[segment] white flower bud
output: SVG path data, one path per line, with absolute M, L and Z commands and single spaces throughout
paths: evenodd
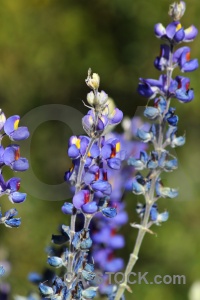
M 179 21 L 184 14 L 184 13 L 186 9 L 186 5 L 184 1 L 180 1 L 180 3 L 178 3 L 174 2 L 171 6 L 170 4 L 169 13 L 167 13 L 171 16 L 174 21 Z
M 97 94 L 97 105 L 104 106 L 106 103 L 108 99 L 108 95 L 103 91 L 101 91 L 101 92 Z
M 91 91 L 91 92 L 87 94 L 87 101 L 92 107 L 94 105 L 94 101 L 95 97 L 93 91 Z
M 99 88 L 100 81 L 100 77 L 97 73 L 93 73 L 91 77 L 91 72 L 92 72 L 90 68 L 88 71 L 88 76 L 86 80 L 86 83 L 91 89 L 96 90 Z

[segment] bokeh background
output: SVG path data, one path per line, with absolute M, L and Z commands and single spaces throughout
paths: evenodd
M 139 77 L 147 77 L 158 78 L 159 72 L 153 68 L 153 59 L 158 55 L 160 42 L 154 37 L 153 28 L 155 23 L 161 22 L 166 25 L 169 21 L 168 13 L 169 0 L 156 1 L 136 0 L 99 0 L 94 1 L 84 0 L 75 1 L 71 0 L 7 0 L 1 1 L 0 10 L 0 105 L 6 115 L 19 114 L 23 116 L 34 108 L 50 104 L 68 105 L 83 113 L 87 111 L 82 102 L 86 97 L 88 89 L 84 82 L 89 67 L 101 75 L 101 86 L 115 101 L 118 107 L 123 110 L 125 115 L 133 116 L 138 106 L 146 105 L 146 101 L 137 94 L 136 90 Z M 155 229 L 158 237 L 148 235 L 143 244 L 135 272 L 149 272 L 152 279 L 155 274 L 166 275 L 185 275 L 187 280 L 186 285 L 134 285 L 132 295 L 127 295 L 127 299 L 140 299 L 147 300 L 167 298 L 171 300 L 188 299 L 188 291 L 193 282 L 200 279 L 200 200 L 199 152 L 200 142 L 199 138 L 200 118 L 199 100 L 200 96 L 199 81 L 200 71 L 189 74 L 196 97 L 192 103 L 184 105 L 174 101 L 180 119 L 179 126 L 179 133 L 187 132 L 187 144 L 176 151 L 180 164 L 179 170 L 168 176 L 167 182 L 180 190 L 179 198 L 172 200 L 161 200 L 161 206 L 169 210 L 170 218 L 168 222 Z M 12 285 L 12 294 L 26 295 L 34 287 L 27 281 L 27 274 L 31 271 L 41 272 L 46 266 L 46 254 L 44 250 L 50 243 L 52 233 L 56 233 L 59 224 L 68 222 L 59 209 L 64 201 L 49 201 L 42 196 L 42 192 L 36 185 L 37 197 L 28 191 L 22 181 L 22 189 L 29 194 L 26 202 L 17 207 L 23 222 L 19 229 L 10 229 L 1 227 L 0 238 L 0 258 L 8 258 L 11 263 L 11 272 L 7 281 Z M 63 183 L 63 175 L 70 165 L 66 152 L 68 139 L 72 131 L 64 122 L 50 120 L 38 126 L 31 138 L 31 170 L 40 181 L 50 186 Z M 187 4 L 186 14 L 182 20 L 184 27 L 194 24 L 198 29 L 200 25 L 199 20 L 200 1 L 190 0 Z M 127 243 L 121 254 L 127 260 L 136 236 L 136 231 L 127 224 L 122 230 L 127 238 Z M 131 194 L 127 199 L 130 221 L 136 221 L 135 206 L 138 199 Z M 192 57 L 200 57 L 200 42 L 198 37 L 192 45 Z M 0 202 L 4 209 L 12 207 L 6 197 L 2 197 Z M 26 171 L 26 179 L 32 184 L 30 173 Z M 22 156 L 26 156 L 26 149 L 22 143 Z M 37 124 L 37 115 L 34 120 Z

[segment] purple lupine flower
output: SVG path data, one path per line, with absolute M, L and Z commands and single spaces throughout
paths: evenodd
M 16 178 L 14 177 L 10 179 L 6 182 L 5 181 L 2 174 L 2 169 L 6 166 L 10 167 L 13 171 L 26 171 L 29 167 L 28 161 L 26 158 L 20 157 L 20 149 L 19 145 L 15 144 L 11 144 L 4 149 L 4 147 L 0 145 L 0 196 L 8 195 L 9 200 L 13 203 L 19 203 L 24 202 L 26 198 L 26 194 L 19 192 L 20 184 L 20 178 Z M 29 132 L 27 127 L 19 127 L 20 116 L 16 115 L 12 116 L 6 119 L 5 114 L 0 110 L 0 129 L 1 133 L 0 140 L 2 140 L 4 136 L 8 136 L 11 141 L 18 141 L 27 139 L 29 136 Z M 4 224 L 8 227 L 19 227 L 20 223 L 21 223 L 20 218 L 13 218 L 17 214 L 17 210 L 8 210 L 1 218 L 0 223 Z M 14 215 L 11 214 L 14 212 Z
M 80 191 L 74 195 L 73 199 L 73 203 L 74 207 L 78 209 L 82 209 L 84 213 L 94 214 L 98 209 L 96 202 L 92 201 L 93 202 L 89 202 L 90 200 L 90 194 L 89 190 L 82 190 Z
M 157 94 L 164 95 L 162 94 L 166 91 L 167 79 L 166 75 L 160 75 L 159 80 L 149 79 L 140 78 L 140 82 L 141 81 L 138 86 L 138 93 L 143 96 L 151 99 L 155 97 Z
M 107 165 L 112 169 L 119 170 L 121 166 L 121 161 L 125 159 L 125 154 L 126 156 L 125 150 L 120 150 L 120 141 L 116 139 L 108 139 L 103 145 L 101 151 L 102 158 L 103 158 L 107 161 Z
M 192 101 L 194 97 L 194 91 L 188 87 L 190 87 L 190 79 L 182 76 L 176 76 L 174 80 L 172 80 L 170 85 L 169 90 L 171 96 L 176 98 L 182 103 L 186 103 Z
M 21 158 L 20 155 L 20 149 L 19 145 L 15 145 L 13 144 L 5 148 L 3 155 L 3 160 L 5 164 L 15 171 L 26 171 L 29 167 L 28 160 L 25 158 Z
M 97 121 L 97 123 L 95 119 L 95 115 L 93 111 L 91 109 L 87 114 L 87 115 L 83 117 L 82 122 L 83 127 L 86 132 L 90 135 L 93 130 L 95 129 L 95 132 L 99 134 L 102 134 L 106 127 L 109 123 L 109 121 L 106 115 L 104 115 L 98 116 Z
M 151 208 L 150 211 L 150 219 L 153 225 L 154 224 L 159 225 L 163 222 L 167 221 L 169 216 L 169 213 L 166 211 L 162 213 L 159 213 L 158 211 L 158 207 L 156 203 L 154 203 Z M 136 207 L 136 211 L 141 219 L 143 219 L 146 208 L 146 205 L 144 204 L 138 203 Z
M 0 210 L 0 224 L 4 224 L 5 226 L 10 228 L 15 227 L 19 227 L 21 223 L 21 219 L 19 218 L 15 218 L 15 217 L 18 213 L 16 209 L 12 209 L 8 210 L 3 216 Z
M 104 208 L 109 211 L 105 212 L 111 214 L 114 207 L 117 211 L 117 214 L 111 219 L 106 218 L 99 213 L 95 215 L 94 220 L 91 225 L 91 231 L 93 242 L 92 252 L 96 265 L 97 269 L 104 273 L 107 271 L 114 272 L 118 272 L 123 268 L 124 264 L 123 260 L 115 255 L 115 251 L 120 248 L 124 247 L 125 240 L 119 232 L 120 228 L 128 222 L 128 216 L 125 210 L 125 205 L 122 200 L 123 197 L 126 192 L 125 187 L 131 188 L 128 186 L 132 184 L 132 177 L 135 171 L 132 166 L 127 167 L 124 161 L 131 155 L 137 154 L 147 146 L 140 142 L 131 140 L 136 136 L 136 127 L 142 125 L 140 118 L 136 117 L 131 120 L 126 118 L 123 124 L 125 130 L 123 134 L 109 133 L 110 138 L 106 141 L 102 141 L 102 145 L 101 154 L 104 161 L 108 164 L 107 176 L 112 186 L 112 191 L 109 202 L 110 207 Z M 99 289 L 100 294 L 105 294 L 110 295 L 113 289 L 113 286 L 108 284 L 108 277 L 104 274 L 102 283 Z M 119 157 L 125 160 L 120 162 L 121 166 L 120 171 L 109 167 L 108 160 L 112 158 Z M 94 168 L 89 172 L 94 174 L 92 175 L 86 173 L 86 180 L 95 174 L 95 172 L 98 170 Z M 145 128 L 149 128 L 149 124 L 145 124 Z M 98 175 L 102 178 L 102 172 Z M 124 153 L 123 149 L 127 150 Z M 120 152 L 122 148 L 122 152 Z
M 168 40 L 176 43 L 185 42 L 189 42 L 193 40 L 197 36 L 198 32 L 197 28 L 194 26 L 193 25 L 188 28 L 185 31 L 184 29 L 179 21 L 175 21 L 171 23 L 165 28 L 161 23 L 156 24 L 154 28 L 154 32 L 157 38 L 167 39 Z
M 16 141 L 27 139 L 29 136 L 29 132 L 27 128 L 28 127 L 18 127 L 20 119 L 21 118 L 17 115 L 14 115 L 14 116 L 8 118 L 5 122 L 4 126 L 4 130 L 6 134 L 7 135 L 8 135 L 11 140 Z
M 173 62 L 178 64 L 182 72 L 190 72 L 196 70 L 198 67 L 198 60 L 196 59 L 190 59 L 190 48 L 188 47 L 182 47 L 175 51 L 175 52 L 173 56 Z
M 84 183 L 90 186 L 90 187 L 93 191 L 94 192 L 96 197 L 100 198 L 107 195 L 108 197 L 111 193 L 112 189 L 107 177 L 107 172 L 105 169 L 101 168 L 100 168 L 96 165 L 92 165 L 85 173 L 83 179 L 84 179 Z
M 20 187 L 20 178 L 15 178 L 15 177 L 10 179 L 6 182 L 5 183 L 4 179 L 2 175 L 0 175 L 0 189 L 1 195 L 3 195 L 5 194 L 9 196 L 9 200 L 13 203 L 19 203 L 24 202 L 26 198 L 26 195 L 27 194 L 18 192 Z
M 158 70 L 163 71 L 167 68 L 169 60 L 169 58 L 170 50 L 169 45 L 165 45 L 165 44 L 160 46 L 160 55 L 155 59 L 154 64 L 154 65 Z

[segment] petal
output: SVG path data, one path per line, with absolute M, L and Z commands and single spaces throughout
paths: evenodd
M 84 298 L 89 299 L 93 299 L 96 295 L 96 293 L 97 287 L 90 287 L 85 290 L 82 290 L 81 294 L 83 297 Z
M 190 52 L 190 48 L 186 46 L 182 47 L 181 47 L 174 52 L 173 57 L 173 62 L 176 63 L 177 63 L 181 56 L 183 52 Z
M 90 272 L 94 272 L 94 264 L 88 263 L 87 262 L 84 268 L 85 271 Z
M 178 43 L 182 41 L 183 41 L 184 37 L 185 37 L 185 33 L 183 28 L 182 28 L 176 32 L 173 39 L 174 39 L 175 42 Z
M 13 203 L 20 203 L 25 201 L 26 197 L 26 193 L 15 192 L 13 193 L 9 196 L 9 200 Z
M 138 129 L 137 132 L 137 137 L 141 139 L 142 141 L 146 143 L 147 142 L 151 141 L 152 139 L 152 134 L 141 129 Z
M 95 179 L 95 174 L 88 172 L 86 174 L 85 172 L 84 179 L 85 184 L 89 185 L 90 183 L 91 185 L 91 181 L 92 183 Z
M 167 221 L 169 217 L 169 213 L 166 211 L 160 214 L 158 214 L 157 218 L 157 222 L 163 222 Z
M 14 208 L 9 210 L 5 213 L 4 217 L 7 219 L 8 219 L 12 218 L 18 214 L 18 211 Z
M 190 91 L 186 92 L 180 89 L 181 90 L 177 90 L 176 93 L 176 97 L 180 102 L 185 103 L 192 101 L 194 97 L 194 93 L 193 90 L 188 90 Z
M 181 146 L 185 144 L 185 139 L 186 141 L 185 136 L 179 136 L 181 137 L 177 137 L 173 139 L 171 144 L 172 148 L 176 147 L 177 146 Z
M 185 63 L 184 64 L 181 69 L 182 72 L 190 72 L 195 70 L 199 67 L 198 60 L 199 59 L 193 59 Z
M 108 159 L 107 162 L 108 166 L 112 169 L 119 170 L 121 166 L 121 159 L 117 158 L 110 158 L 112 159 Z
M 111 124 L 117 124 L 121 122 L 123 118 L 123 112 L 117 108 L 116 107 L 110 116 L 109 115 L 110 123 Z
M 166 30 L 164 26 L 160 23 L 159 23 L 157 24 L 156 24 L 154 28 L 154 32 L 157 38 L 161 38 L 162 36 L 166 34 Z
M 63 261 L 60 257 L 54 256 L 50 257 L 48 257 L 47 261 L 50 266 L 58 268 L 62 266 L 63 265 Z
M 19 146 L 17 145 L 10 145 L 12 146 L 8 146 L 5 150 L 3 156 L 4 163 L 7 165 L 9 165 L 14 162 L 19 155 Z
M 4 130 L 7 135 L 9 135 L 14 131 L 18 129 L 18 125 L 20 118 L 20 116 L 16 115 L 9 117 L 6 121 L 4 125 Z
M 198 29 L 193 25 L 192 24 L 189 28 L 185 29 L 185 33 L 184 42 L 189 42 L 193 40 L 195 40 L 193 39 L 197 36 L 198 32 Z
M 80 155 L 79 149 L 75 146 L 77 145 L 73 145 L 69 147 L 68 152 L 68 156 L 72 159 L 77 159 Z
M 87 199 L 89 196 L 89 191 L 87 190 L 82 190 L 80 191 L 74 195 L 73 199 L 73 203 L 75 207 L 75 208 L 80 209 L 82 208 L 80 207 L 84 204 L 85 204 L 86 197 Z
M 29 168 L 29 164 L 27 159 L 25 158 L 19 158 L 19 159 L 15 161 L 12 165 L 12 169 L 15 171 L 25 171 Z
M 165 163 L 164 170 L 168 172 L 172 171 L 176 169 L 177 169 L 178 165 L 178 163 L 177 159 L 173 159 L 173 160 L 168 161 Z
M 19 227 L 21 224 L 21 219 L 19 218 L 11 218 L 13 219 L 5 220 L 5 224 L 6 226 L 11 228 L 12 227 Z
M 108 181 L 100 180 L 99 180 L 95 181 L 95 182 L 91 184 L 93 190 L 96 192 L 100 191 L 101 192 L 105 195 L 109 195 L 108 196 L 111 194 L 112 190 L 110 183 L 106 182 Z
M 89 237 L 85 239 L 80 243 L 80 249 L 83 250 L 87 250 L 91 248 L 92 244 L 92 239 Z
M 137 195 L 142 194 L 144 194 L 145 190 L 144 186 L 138 183 L 138 182 L 135 178 L 132 183 L 132 189 L 133 193 Z
M 13 177 L 15 178 L 12 178 L 6 182 L 6 188 L 10 190 L 11 193 L 18 191 L 20 187 L 20 178 L 19 178 Z
M 97 125 L 96 130 L 101 132 L 102 131 L 103 132 L 108 122 L 108 118 L 105 116 L 101 116 L 101 118 L 98 118 L 98 122 Z
M 110 207 L 105 207 L 107 208 L 103 208 L 102 211 L 103 215 L 109 218 L 112 218 L 116 216 L 117 215 L 117 211 L 116 208 Z
M 80 137 L 80 151 L 81 155 L 84 155 L 87 149 L 89 143 L 89 139 L 85 137 Z
M 162 192 L 162 196 L 172 198 L 174 198 L 178 196 L 178 191 L 176 189 L 166 188 L 168 187 L 164 188 L 163 188 Z
M 150 85 L 143 83 L 139 83 L 138 86 L 137 90 L 138 92 L 141 96 L 149 98 L 154 95 L 154 91 L 151 89 Z
M 54 294 L 52 293 L 54 293 L 52 288 L 42 283 L 39 284 L 39 289 L 42 295 L 45 296 L 50 296 Z
M 178 122 L 178 117 L 179 116 L 175 115 L 174 116 L 167 118 L 167 121 L 169 125 L 173 126 L 177 126 Z
M 101 152 L 101 154 L 104 159 L 106 159 L 110 158 L 112 152 L 112 148 L 111 144 L 106 144 L 102 147 Z
M 29 136 L 30 135 L 27 127 L 20 127 L 12 133 L 11 132 L 10 136 L 13 141 L 18 141 L 27 139 Z
M 144 116 L 150 119 L 155 119 L 159 114 L 159 110 L 157 108 L 153 107 L 147 107 L 144 112 Z
M 3 128 L 6 121 L 6 119 L 5 115 L 1 110 L 0 115 L 0 130 L 2 130 L 2 128 Z
M 90 152 L 92 158 L 97 158 L 99 156 L 100 152 L 100 150 L 97 144 L 93 144 L 93 145 Z
M 156 221 L 157 219 L 158 214 L 157 209 L 157 207 L 152 207 L 150 212 L 150 216 L 152 221 Z
M 61 209 L 64 214 L 70 214 L 70 216 L 73 212 L 73 209 L 74 207 L 72 203 L 65 202 Z
M 94 120 L 92 116 L 91 115 L 87 115 L 83 117 L 82 120 L 82 125 L 84 129 L 87 133 L 90 133 L 92 131 L 94 124 Z
M 173 22 L 169 24 L 166 28 L 166 32 L 167 36 L 169 39 L 173 39 L 175 34 L 177 30 L 177 25 L 181 23 L 179 22 Z
M 82 204 L 82 208 L 81 206 L 83 212 L 87 214 L 95 214 L 93 213 L 97 212 L 98 208 L 96 202 L 94 201 L 87 203 L 83 205 Z

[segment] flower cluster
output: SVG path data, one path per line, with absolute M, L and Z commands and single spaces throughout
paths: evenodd
M 154 29 L 156 37 L 163 39 L 166 43 L 161 46 L 160 56 L 155 59 L 154 64 L 157 69 L 161 71 L 166 71 L 166 74 L 162 74 L 158 80 L 152 79 L 145 79 L 141 78 L 138 87 L 139 94 L 153 100 L 153 106 L 147 106 L 144 112 L 144 116 L 153 121 L 153 123 L 149 130 L 138 129 L 137 135 L 145 143 L 149 142 L 153 144 L 154 150 L 149 154 L 142 150 L 138 159 L 130 158 L 129 162 L 137 171 L 148 169 L 148 175 L 144 176 L 138 173 L 133 182 L 133 193 L 140 194 L 148 195 L 151 191 L 151 205 L 161 197 L 175 198 L 178 194 L 177 190 L 163 186 L 160 176 L 161 171 L 170 172 L 174 170 L 178 167 L 177 158 L 173 156 L 167 148 L 181 146 L 185 143 L 185 136 L 177 136 L 179 118 L 175 113 L 175 108 L 170 106 L 171 100 L 175 98 L 182 103 L 190 102 L 194 97 L 194 92 L 190 87 L 190 79 L 183 76 L 176 76 L 173 80 L 172 76 L 173 70 L 179 66 L 181 72 L 188 72 L 193 71 L 198 68 L 198 59 L 190 59 L 190 47 L 181 47 L 174 51 L 175 46 L 183 42 L 190 42 L 195 38 L 198 32 L 195 26 L 191 26 L 185 31 L 181 24 L 180 20 L 185 10 L 185 4 L 182 0 L 180 4 L 174 3 L 170 8 L 169 14 L 174 19 L 166 28 L 161 24 L 156 24 Z M 157 215 L 158 220 L 162 219 L 158 213 Z M 155 193 L 152 192 L 155 188 Z
M 39 287 L 41 294 L 45 297 L 53 299 L 75 299 L 84 298 L 91 299 L 95 297 L 97 288 L 96 286 L 91 285 L 95 277 L 93 260 L 89 258 L 89 251 L 92 245 L 92 241 L 90 231 L 90 224 L 91 220 L 95 214 L 101 214 L 108 218 L 114 218 L 117 214 L 117 210 L 115 205 L 110 199 L 112 191 L 112 187 L 109 181 L 109 170 L 119 170 L 125 157 L 125 152 L 121 148 L 120 142 L 116 137 L 106 138 L 105 133 L 109 126 L 117 124 L 121 122 L 123 115 L 119 108 L 110 109 L 108 96 L 104 91 L 98 92 L 100 80 L 98 74 L 91 74 L 90 69 L 85 83 L 93 90 L 87 95 L 87 99 L 90 109 L 86 116 L 83 117 L 82 122 L 83 127 L 88 136 L 72 136 L 69 141 L 68 155 L 72 160 L 72 167 L 65 173 L 65 180 L 74 186 L 75 193 L 71 203 L 66 202 L 62 207 L 63 214 L 71 215 L 71 223 L 69 227 L 62 224 L 61 235 L 53 235 L 52 241 L 56 244 L 60 244 L 69 243 L 69 247 L 65 248 L 61 256 L 49 256 L 48 261 L 49 265 L 56 268 L 65 267 L 66 271 L 62 277 L 56 276 L 50 286 L 40 283 Z M 84 223 L 82 227 L 77 230 L 77 216 L 84 217 Z M 77 280 L 81 271 L 84 280 Z M 70 278 L 67 276 L 71 274 Z
M 138 155 L 140 151 L 145 150 L 147 145 L 136 140 L 136 132 L 135 128 L 142 124 L 139 117 L 132 118 L 132 120 L 127 117 L 122 121 L 123 133 L 119 134 L 115 132 L 109 134 L 110 137 L 117 138 L 120 142 L 122 149 L 126 149 L 126 156 L 120 170 L 116 171 L 112 169 L 108 170 L 108 177 L 112 187 L 112 193 L 110 197 L 110 203 L 117 208 L 117 216 L 111 219 L 106 218 L 101 214 L 96 214 L 91 224 L 91 236 L 93 243 L 91 254 L 94 259 L 96 269 L 105 275 L 102 278 L 102 282 L 99 288 L 99 292 L 101 295 L 105 295 L 111 298 L 116 286 L 108 284 L 108 277 L 104 272 L 118 272 L 122 270 L 124 266 L 124 262 L 122 258 L 116 256 L 116 250 L 124 248 L 125 240 L 123 236 L 119 232 L 122 226 L 128 222 L 128 216 L 125 210 L 125 203 L 123 200 L 127 192 L 131 190 L 132 177 L 134 176 L 135 168 L 127 165 L 127 160 L 130 155 Z
M 172 22 L 165 28 L 161 23 L 155 25 L 154 31 L 157 38 L 159 38 L 164 42 L 161 46 L 160 51 L 160 55 L 155 59 L 154 64 L 155 68 L 164 73 L 160 75 L 159 79 L 148 79 L 140 78 L 138 89 L 139 94 L 153 101 L 153 106 L 147 106 L 144 111 L 144 115 L 151 123 L 150 128 L 138 128 L 137 135 L 141 141 L 152 145 L 150 153 L 143 151 L 136 157 L 131 157 L 128 161 L 138 172 L 133 179 L 132 188 L 134 194 L 144 196 L 146 202 L 137 204 L 136 210 L 141 220 L 140 224 L 132 224 L 132 227 L 139 229 L 138 234 L 134 248 L 129 260 L 125 273 L 126 274 L 132 270 L 137 260 L 139 251 L 145 232 L 153 233 L 149 228 L 154 224 L 159 225 L 163 222 L 167 221 L 169 215 L 167 211 L 159 213 L 157 202 L 159 198 L 173 198 L 177 197 L 178 193 L 176 189 L 164 186 L 161 179 L 162 172 L 171 172 L 178 168 L 178 160 L 170 152 L 170 148 L 181 146 L 185 143 L 185 136 L 180 136 L 177 134 L 179 117 L 175 114 L 176 109 L 171 104 L 172 99 L 176 99 L 183 104 L 192 101 L 194 97 L 194 92 L 190 87 L 190 78 L 179 75 L 172 79 L 172 75 L 175 68 L 179 68 L 181 72 L 190 72 L 198 69 L 198 60 L 190 58 L 190 48 L 185 46 L 175 49 L 181 42 L 191 42 L 196 36 L 198 31 L 194 25 L 185 30 L 181 24 L 180 19 L 184 14 L 186 7 L 185 2 L 181 1 L 179 4 L 175 3 L 170 6 L 169 14 L 172 18 Z M 127 283 L 126 280 L 119 286 L 115 296 L 115 300 L 119 300 L 122 296 Z
M 18 171 L 22 172 L 27 170 L 29 166 L 27 159 L 20 156 L 20 146 L 14 143 L 9 145 L 5 148 L 0 144 L 0 196 L 8 195 L 9 200 L 13 203 L 19 203 L 24 202 L 26 198 L 26 194 L 19 192 L 20 184 L 20 178 L 16 177 L 11 178 L 5 182 L 3 175 L 3 168 L 7 166 L 16 172 Z M 27 139 L 29 136 L 29 132 L 27 127 L 19 127 L 20 116 L 16 115 L 12 116 L 6 119 L 5 114 L 0 110 L 0 142 L 2 143 L 2 138 L 8 137 L 12 141 L 16 142 Z M 17 227 L 21 224 L 20 218 L 14 218 L 17 214 L 17 209 L 11 209 L 4 213 L 3 215 L 0 208 L 0 224 L 3 224 L 8 227 Z

